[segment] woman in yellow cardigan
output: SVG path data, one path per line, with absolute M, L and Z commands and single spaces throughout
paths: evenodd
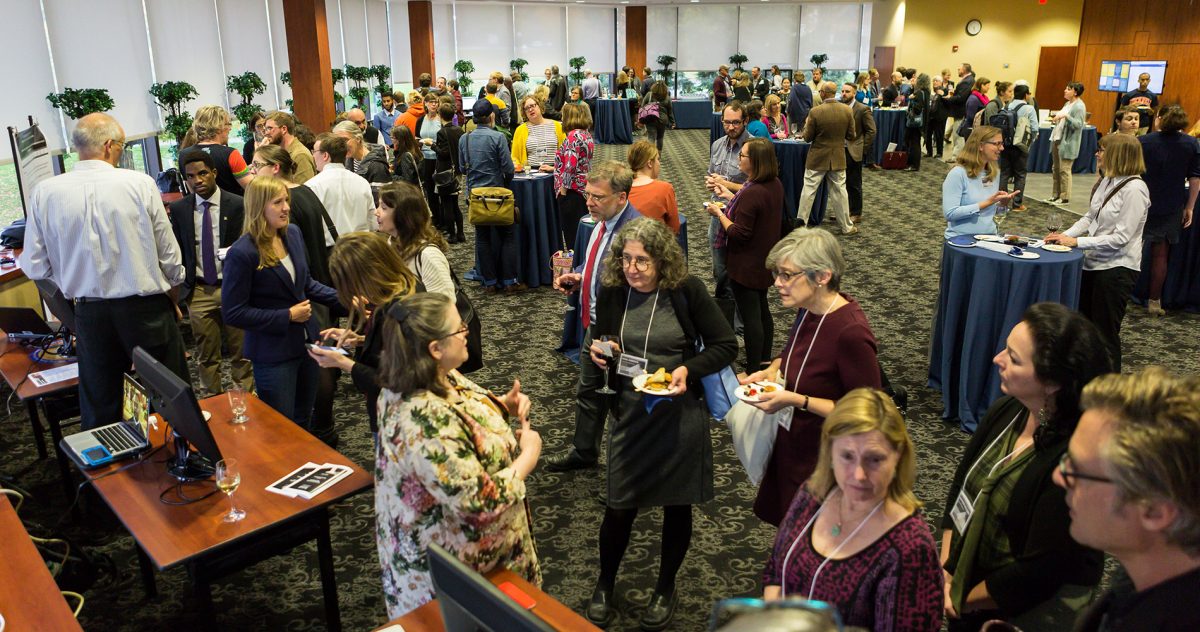
M 554 172 L 555 155 L 558 148 L 566 139 L 560 122 L 544 118 L 543 113 L 544 104 L 532 94 L 522 99 L 519 111 L 524 121 L 516 130 L 513 137 L 511 153 L 515 171 L 519 172 L 527 169 L 550 173 Z

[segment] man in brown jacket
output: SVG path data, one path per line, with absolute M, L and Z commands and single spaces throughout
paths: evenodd
M 803 138 L 811 144 L 807 157 L 803 188 L 797 213 L 798 225 L 806 225 L 810 216 L 816 192 L 824 179 L 829 179 L 828 202 L 832 207 L 843 235 L 851 235 L 859 232 L 850 219 L 846 185 L 847 154 L 846 149 L 847 141 L 854 141 L 856 137 L 853 113 L 850 107 L 836 99 L 837 85 L 833 82 L 823 82 L 819 92 L 822 102 L 811 110 L 804 128 Z
M 863 155 L 873 150 L 877 129 L 871 108 L 855 100 L 857 86 L 853 83 L 844 83 L 841 87 L 840 101 L 851 107 L 854 121 L 855 138 L 846 145 L 847 161 L 846 176 L 850 218 L 856 225 L 862 220 L 862 177 Z

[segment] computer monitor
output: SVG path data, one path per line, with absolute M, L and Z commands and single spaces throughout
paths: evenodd
M 169 472 L 179 480 L 198 480 L 211 477 L 215 464 L 223 458 L 215 440 L 203 416 L 190 384 L 180 378 L 138 345 L 133 351 L 133 363 L 140 382 L 146 387 L 152 406 L 171 427 L 175 436 L 175 455 L 167 463 Z M 196 450 L 192 451 L 189 442 Z
M 427 552 L 431 576 L 447 632 L 498 632 L 553 631 L 553 627 L 523 608 L 484 577 L 469 567 L 436 543 L 430 543 Z
M 1149 90 L 1160 95 L 1163 90 L 1167 62 L 1162 60 L 1103 60 L 1101 64 L 1101 69 L 1099 83 L 1099 90 L 1124 93 L 1138 88 L 1138 76 L 1145 73 L 1150 75 Z

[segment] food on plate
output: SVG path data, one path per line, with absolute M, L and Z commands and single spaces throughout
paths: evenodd
M 748 386 L 746 392 L 747 396 L 754 398 L 758 397 L 761 394 L 774 392 L 779 389 L 777 386 L 770 384 L 760 384 L 756 383 Z
M 671 381 L 671 376 L 666 372 L 665 368 L 660 367 L 656 372 L 648 377 L 643 384 L 643 388 L 650 390 L 655 390 L 664 391 L 669 390 L 669 386 Z

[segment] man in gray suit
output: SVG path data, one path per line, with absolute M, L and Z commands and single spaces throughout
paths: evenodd
M 854 121 L 855 139 L 848 142 L 846 147 L 847 161 L 846 175 L 850 217 L 853 223 L 858 224 L 862 219 L 862 178 L 863 156 L 873 148 L 877 129 L 871 108 L 856 100 L 857 85 L 847 82 L 842 85 L 840 101 L 851 107 Z
M 811 144 L 807 158 L 803 188 L 797 214 L 797 225 L 806 225 L 810 216 L 816 192 L 824 179 L 829 179 L 828 196 L 843 235 L 855 235 L 859 230 L 850 220 L 846 184 L 847 155 L 846 148 L 847 141 L 854 141 L 856 137 L 853 112 L 850 107 L 838 101 L 835 96 L 838 90 L 835 82 L 823 82 L 818 92 L 823 102 L 810 110 L 802 137 Z

